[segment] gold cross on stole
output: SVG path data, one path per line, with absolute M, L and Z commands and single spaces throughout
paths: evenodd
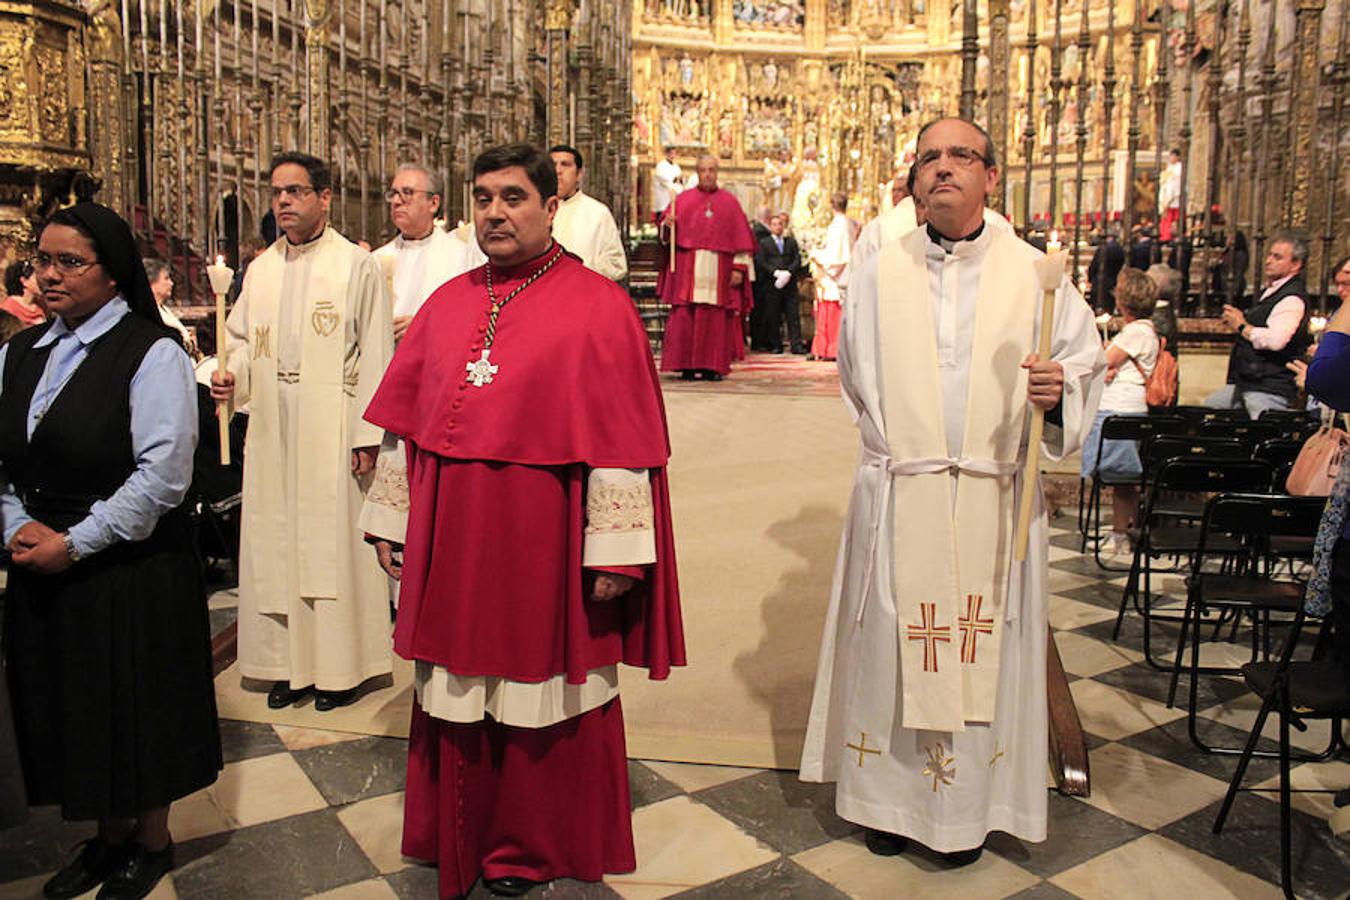
M 847 743 L 845 747 L 858 753 L 858 766 L 862 767 L 864 763 L 865 754 L 881 755 L 879 749 L 867 747 L 866 742 L 866 732 L 860 732 L 860 739 L 858 744 Z

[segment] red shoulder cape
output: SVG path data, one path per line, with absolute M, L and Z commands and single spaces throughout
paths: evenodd
M 646 335 L 631 299 L 616 283 L 584 267 L 574 256 L 564 254 L 558 263 L 500 310 L 490 360 L 501 367 L 491 383 L 478 388 L 466 382 L 466 364 L 480 357 L 490 309 L 483 266 L 462 275 L 433 292 L 412 323 L 363 417 L 412 443 L 441 457 L 537 465 L 585 464 L 594 467 L 659 468 L 667 463 L 669 448 L 662 398 Z M 556 244 L 542 257 L 511 270 L 494 270 L 494 291 L 501 300 L 553 255 Z
M 676 245 L 683 249 L 699 249 L 730 253 L 755 252 L 756 243 L 743 210 L 734 195 L 723 189 L 707 192 L 695 189 L 681 192 L 675 199 Z M 711 217 L 706 214 L 709 209 L 714 213 Z

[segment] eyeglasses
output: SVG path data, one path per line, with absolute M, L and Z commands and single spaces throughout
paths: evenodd
M 959 167 L 968 168 L 979 162 L 988 165 L 988 159 L 980 152 L 970 147 L 954 146 L 955 147 L 929 149 L 917 158 L 917 167 L 924 168 L 940 160 L 944 153 Z
M 392 203 L 396 199 L 401 199 L 405 202 L 411 202 L 414 197 L 418 194 L 425 194 L 429 197 L 436 196 L 436 192 L 425 190 L 419 190 L 408 188 L 390 189 L 384 193 L 385 200 Z
M 280 187 L 273 186 L 270 191 L 271 200 L 277 201 L 283 195 L 293 198 L 298 198 L 303 197 L 311 193 L 317 193 L 312 186 L 293 184 Z
M 54 257 L 40 251 L 33 259 L 32 268 L 35 273 L 43 273 L 54 266 L 62 276 L 73 276 L 78 275 L 98 264 L 98 260 L 88 261 L 72 254 L 60 253 Z

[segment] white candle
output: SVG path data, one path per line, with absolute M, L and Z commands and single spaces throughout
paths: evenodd
M 1061 241 L 1060 243 L 1057 230 L 1051 230 L 1046 249 L 1047 254 L 1053 254 L 1059 252 L 1062 248 Z
M 234 275 L 234 270 L 225 264 L 223 255 L 218 255 L 214 264 L 206 267 L 208 277 L 213 293 L 219 296 L 227 294 L 232 283 Z

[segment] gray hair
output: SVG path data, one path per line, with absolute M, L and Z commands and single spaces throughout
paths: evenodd
M 430 168 L 417 163 L 403 163 L 398 166 L 394 177 L 405 172 L 416 172 L 424 176 L 427 180 L 430 192 L 436 195 L 443 196 L 443 186 L 440 176 Z
M 169 263 L 162 259 L 146 257 L 142 260 L 146 273 L 148 282 L 152 284 L 156 281 L 165 273 L 170 272 L 170 268 Z
M 1290 245 L 1292 259 L 1297 262 L 1306 264 L 1309 254 L 1309 247 L 1307 241 L 1300 235 L 1292 231 L 1282 230 L 1275 234 L 1270 243 L 1271 248 L 1278 243 L 1284 243 Z
M 1180 294 L 1182 283 L 1182 277 L 1179 271 L 1163 263 L 1157 263 L 1150 266 L 1146 273 L 1151 280 L 1157 285 L 1159 299 L 1172 303 L 1176 301 Z

